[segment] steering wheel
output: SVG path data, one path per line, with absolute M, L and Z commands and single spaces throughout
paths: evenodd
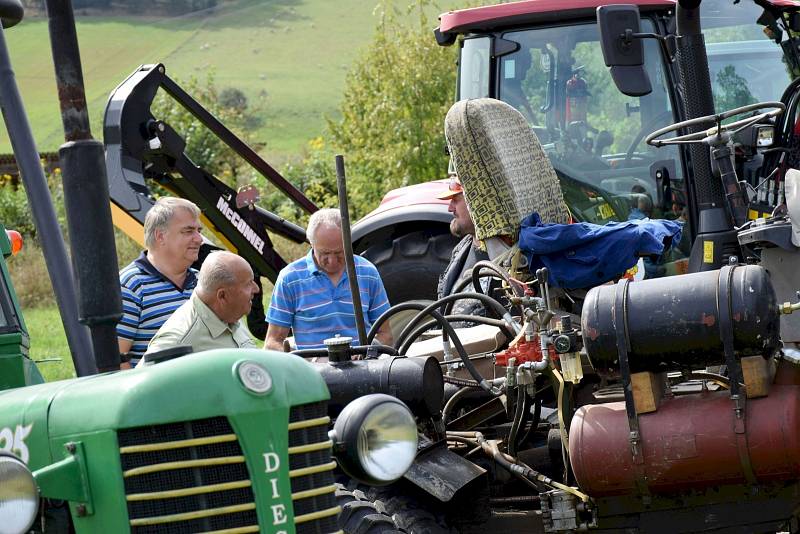
M 722 134 L 732 135 L 757 122 L 780 115 L 785 109 L 785 105 L 780 102 L 762 102 L 739 107 L 719 114 L 700 117 L 679 122 L 658 130 L 648 135 L 644 142 L 652 146 L 659 147 L 667 145 L 701 143 L 706 139 L 713 136 L 718 139 L 722 139 Z M 664 135 L 685 128 L 701 125 L 709 125 L 714 124 L 711 128 L 701 131 L 664 139 L 659 139 Z M 722 126 L 722 121 L 735 116 L 763 109 L 769 110 Z
M 644 125 L 640 129 L 630 144 L 625 156 L 624 163 L 627 164 L 634 156 L 637 148 L 639 144 L 645 136 L 647 131 L 654 126 L 668 121 L 672 116 L 672 110 L 664 110 L 656 116 L 652 118 Z

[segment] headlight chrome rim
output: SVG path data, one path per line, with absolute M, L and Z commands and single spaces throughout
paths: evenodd
M 7 453 L 0 453 L 0 506 L 0 523 L 7 532 L 27 532 L 33 524 L 37 516 L 39 504 L 39 491 L 33 475 L 25 463 L 15 456 Z
M 404 474 L 413 462 L 417 451 L 417 434 L 416 423 L 410 411 L 403 402 L 386 394 L 375 394 L 364 396 L 348 404 L 338 417 L 332 432 L 339 463 L 344 471 L 353 478 L 371 485 L 385 485 L 394 482 Z

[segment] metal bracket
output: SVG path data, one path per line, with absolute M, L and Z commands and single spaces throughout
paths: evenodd
M 730 384 L 730 397 L 733 405 L 732 409 L 734 413 L 733 423 L 737 448 L 743 475 L 749 484 L 757 484 L 750 457 L 746 429 L 746 392 L 741 389 L 743 378 L 740 362 L 735 358 L 733 325 L 732 321 L 730 289 L 732 285 L 732 280 L 736 265 L 729 265 L 723 267 L 720 271 L 718 287 L 718 306 L 720 321 L 720 334 L 723 345 Z
M 629 428 L 629 442 L 635 473 L 635 482 L 640 495 L 647 497 L 649 493 L 646 480 L 640 425 L 634 402 L 631 378 L 630 363 L 628 357 L 630 346 L 630 341 L 627 328 L 627 293 L 630 280 L 624 278 L 615 287 L 615 300 L 612 319 L 616 335 L 618 358 L 619 358 L 626 412 Z
M 67 455 L 64 459 L 35 471 L 33 475 L 40 489 L 42 496 L 53 499 L 59 499 L 69 501 L 75 504 L 75 511 L 78 516 L 92 515 L 94 511 L 88 475 L 84 450 L 82 442 L 69 442 L 64 445 Z

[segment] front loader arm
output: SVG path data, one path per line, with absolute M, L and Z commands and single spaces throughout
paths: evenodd
M 110 196 L 115 224 L 141 244 L 145 214 L 154 203 L 147 181 L 153 180 L 177 196 L 191 200 L 202 210 L 203 222 L 232 250 L 247 260 L 257 274 L 273 281 L 286 262 L 274 249 L 268 231 L 300 243 L 305 242 L 305 231 L 299 226 L 256 206 L 250 190 L 238 192 L 192 162 L 185 152 L 186 141 L 170 125 L 153 116 L 150 108 L 157 91 L 160 87 L 249 164 L 308 213 L 316 211 L 317 207 L 255 152 L 167 76 L 163 64 L 141 66 L 112 92 L 105 112 L 104 129 Z

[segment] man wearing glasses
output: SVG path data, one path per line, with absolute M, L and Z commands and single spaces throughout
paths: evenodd
M 273 291 L 267 316 L 268 328 L 264 348 L 280 351 L 284 350 L 284 343 L 291 329 L 298 349 L 324 348 L 324 340 L 337 334 L 358 339 L 351 293 L 345 265 L 341 215 L 336 209 L 322 209 L 311 215 L 306 233 L 312 248 L 305 257 L 291 263 L 280 272 Z M 362 256 L 354 256 L 355 267 L 362 304 L 365 325 L 367 329 L 389 308 L 388 298 L 376 267 Z M 392 342 L 390 326 L 387 320 L 375 336 L 379 342 L 390 346 Z

